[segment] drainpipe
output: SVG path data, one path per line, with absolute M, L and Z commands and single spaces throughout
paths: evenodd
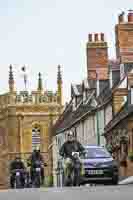
M 97 110 L 96 113 L 96 119 L 97 133 L 97 145 L 100 146 L 100 138 L 99 125 L 99 114 Z
M 100 146 L 100 141 L 99 128 L 99 113 L 97 109 L 96 114 L 96 119 L 97 133 L 97 145 Z M 96 92 L 97 98 L 99 96 L 100 92 L 100 88 L 99 81 L 98 72 L 96 69 Z

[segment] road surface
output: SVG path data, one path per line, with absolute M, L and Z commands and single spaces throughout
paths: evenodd
M 101 200 L 99 199 L 106 200 L 133 200 L 133 185 L 122 186 L 118 185 L 120 186 L 89 186 L 70 188 L 51 188 L 31 189 L 11 190 L 7 190 L 0 191 L 0 199 L 3 200 L 90 200 Z

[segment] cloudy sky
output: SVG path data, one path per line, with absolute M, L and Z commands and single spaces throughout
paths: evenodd
M 9 89 L 8 88 L 8 65 L 13 63 L 17 90 L 20 90 L 24 88 L 23 81 L 21 74 L 21 67 L 23 64 L 27 64 L 28 78 L 28 87 L 31 89 L 35 89 L 37 84 L 37 75 L 39 71 L 43 74 L 43 78 L 44 88 L 56 91 L 57 67 L 59 63 L 62 67 L 63 79 L 64 101 L 70 99 L 70 83 L 78 83 L 86 77 L 86 45 L 88 33 L 101 32 L 105 32 L 109 47 L 109 54 L 110 58 L 115 57 L 114 43 L 114 26 L 117 22 L 117 16 L 121 11 L 131 9 L 133 5 L 131 0 L 79 0 L 0 0 L 0 94 Z

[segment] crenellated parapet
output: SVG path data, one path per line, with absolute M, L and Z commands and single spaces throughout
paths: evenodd
M 27 91 L 19 91 L 21 92 L 17 94 L 15 99 L 15 103 L 18 104 L 22 103 L 27 104 L 25 103 L 30 104 L 36 104 L 51 103 L 57 103 L 57 94 L 52 92 L 53 91 L 47 91 L 40 93 L 37 91 L 32 91 L 31 93 Z
M 62 77 L 60 69 L 60 66 L 58 66 L 57 81 L 57 91 L 53 92 L 45 89 L 47 88 L 43 87 L 43 81 L 42 76 L 40 72 L 38 74 L 38 82 L 36 90 L 34 91 L 29 92 L 26 88 L 22 91 L 18 91 L 15 87 L 15 81 L 14 79 L 13 68 L 11 64 L 9 67 L 9 81 L 8 79 L 9 87 L 9 92 L 0 95 L 0 109 L 6 108 L 7 107 L 11 105 L 16 105 L 16 106 L 21 104 L 28 105 L 32 105 L 39 104 L 37 105 L 48 104 L 57 104 L 62 105 Z
M 12 105 L 16 105 L 25 104 L 23 105 L 29 104 L 27 105 L 32 104 L 30 105 L 38 104 L 42 104 L 49 103 L 47 104 L 53 103 L 57 103 L 58 105 L 58 98 L 57 93 L 53 93 L 52 91 L 45 91 L 44 93 L 40 93 L 37 91 L 27 92 L 29 91 L 21 91 L 18 93 L 12 93 L 14 94 L 7 93 L 3 95 L 0 95 L 0 108 L 2 108 Z

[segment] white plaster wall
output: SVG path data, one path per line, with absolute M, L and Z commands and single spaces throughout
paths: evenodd
M 105 108 L 104 113 L 105 117 L 104 115 L 105 121 L 105 125 L 107 125 L 112 119 L 112 107 L 113 106 L 109 105 Z
M 94 116 L 88 116 L 88 118 L 83 121 L 85 122 L 80 122 L 77 126 L 77 137 L 80 142 L 85 145 L 88 144 L 96 144 L 96 139 L 95 128 L 95 124 L 94 120 L 95 120 Z

